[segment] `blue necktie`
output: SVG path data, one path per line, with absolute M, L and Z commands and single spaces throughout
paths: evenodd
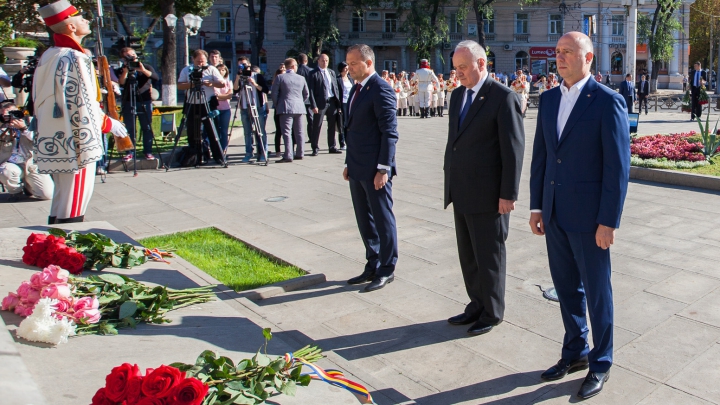
M 469 110 L 472 103 L 472 96 L 474 93 L 474 91 L 470 89 L 467 90 L 467 95 L 465 103 L 461 112 L 460 113 L 459 117 L 458 128 L 461 126 L 463 121 Z

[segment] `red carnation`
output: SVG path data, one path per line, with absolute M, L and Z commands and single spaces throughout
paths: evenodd
M 107 398 L 106 393 L 106 388 L 104 387 L 98 390 L 94 396 L 93 396 L 91 405 L 115 405 L 115 403 Z
M 209 389 L 209 387 L 196 378 L 186 378 L 178 384 L 175 390 L 172 403 L 176 405 L 200 405 L 203 401 Z
M 127 395 L 129 381 L 132 377 L 136 377 L 141 374 L 137 365 L 132 365 L 128 363 L 125 363 L 120 366 L 113 368 L 110 374 L 106 376 L 106 396 L 112 401 L 117 402 L 121 402 L 126 399 Z
M 184 377 L 184 374 L 179 369 L 169 366 L 163 365 L 154 370 L 143 379 L 142 388 L 143 394 L 149 397 L 163 398 L 172 394 L 174 389 Z

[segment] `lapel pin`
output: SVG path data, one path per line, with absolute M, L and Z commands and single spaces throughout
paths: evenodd
M 368 87 L 367 85 L 366 90 L 369 90 L 369 86 Z
M 587 97 L 591 97 L 591 94 L 587 94 Z
M 484 98 L 484 96 L 482 96 L 481 95 L 480 100 L 483 100 Z

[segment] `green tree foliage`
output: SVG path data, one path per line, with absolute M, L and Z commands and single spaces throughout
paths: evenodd
M 713 65 L 717 65 L 717 53 L 718 39 L 720 39 L 720 18 L 712 16 L 720 16 L 720 2 L 716 0 L 697 0 L 690 7 L 690 22 L 689 26 L 690 54 L 689 63 L 690 67 L 695 61 L 701 61 L 704 68 L 712 63 L 709 58 L 711 37 L 711 30 L 715 45 L 713 48 L 714 52 L 712 57 Z
M 676 9 L 682 5 L 682 0 L 657 0 L 657 6 L 652 18 L 643 14 L 638 14 L 638 43 L 647 43 L 651 60 L 653 61 L 651 75 L 651 92 L 655 91 L 657 87 L 657 80 L 660 66 L 660 62 L 668 62 L 672 60 L 674 48 L 677 41 L 673 36 L 676 31 L 682 30 L 682 26 L 675 15 Z
M 469 7 L 469 0 L 419 0 L 410 2 L 395 0 L 399 15 L 405 15 L 406 17 L 401 27 L 401 31 L 408 33 L 408 44 L 416 53 L 419 59 L 429 59 L 434 51 L 444 42 L 449 42 L 449 27 L 444 11 L 445 7 L 458 6 L 456 19 L 460 22 L 465 20 Z
M 287 31 L 296 33 L 295 45 L 298 50 L 308 53 L 313 58 L 321 53 L 323 46 L 326 42 L 339 42 L 340 36 L 339 31 L 333 20 L 333 16 L 343 10 L 346 2 L 342 0 L 280 0 L 278 3 L 287 22 Z

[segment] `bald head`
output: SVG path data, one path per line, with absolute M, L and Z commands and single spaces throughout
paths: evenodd
M 589 37 L 583 33 L 577 32 L 570 32 L 560 37 L 556 46 L 556 59 L 558 71 L 564 80 L 563 82 L 568 88 L 584 78 L 590 74 L 590 69 L 593 59 L 593 46 Z
M 584 57 L 587 53 L 594 53 L 594 49 L 593 44 L 591 40 L 588 36 L 583 33 L 579 32 L 569 32 L 563 36 L 567 36 L 573 39 L 578 45 L 582 52 Z

